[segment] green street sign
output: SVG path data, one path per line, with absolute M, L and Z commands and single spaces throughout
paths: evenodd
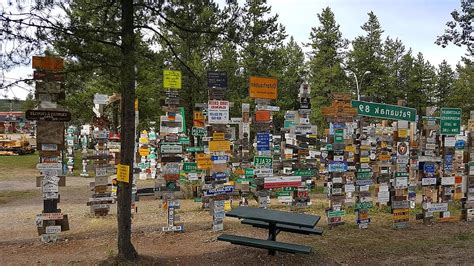
M 185 136 L 183 137 L 179 137 L 178 142 L 182 144 L 188 145 L 190 144 L 190 140 L 189 137 Z
M 246 168 L 244 169 L 245 173 L 246 178 L 247 177 L 254 176 L 254 169 L 250 168 Z
M 355 209 L 368 209 L 373 207 L 373 203 L 371 202 L 360 202 L 355 204 Z
M 200 136 L 202 137 L 207 135 L 207 130 L 204 128 L 202 128 L 192 127 L 192 135 L 195 136 Z
M 256 156 L 254 158 L 254 165 L 257 166 L 264 166 L 268 168 L 270 168 L 272 167 L 272 163 L 273 159 L 272 157 Z
M 294 175 L 298 176 L 311 177 L 316 175 L 316 171 L 313 169 L 297 169 L 294 174 Z
M 188 152 L 199 152 L 204 151 L 204 147 L 187 147 L 186 150 Z
M 459 108 L 441 108 L 440 124 L 441 132 L 442 135 L 456 135 L 460 134 L 461 118 L 461 109 Z
M 340 217 L 345 216 L 345 211 L 343 210 L 339 210 L 341 211 L 328 211 L 327 216 L 328 214 L 328 218 Z
M 357 109 L 358 115 L 386 119 L 397 120 L 401 120 L 415 122 L 416 120 L 416 109 L 412 108 L 405 107 L 393 105 L 383 104 L 370 102 L 351 100 L 351 106 Z
M 234 181 L 239 184 L 243 182 L 249 182 L 249 183 L 253 182 L 254 179 L 252 178 L 238 178 Z
M 332 151 L 333 149 L 333 145 L 331 144 L 326 144 L 326 150 L 328 151 Z
M 197 169 L 197 163 L 195 162 L 185 162 L 183 165 L 183 171 L 187 173 L 194 171 L 198 170 Z
M 296 123 L 294 121 L 286 120 L 284 122 L 284 128 L 289 128 Z
M 290 192 L 295 191 L 298 189 L 295 187 L 285 187 L 281 190 L 286 191 L 292 191 Z
M 344 137 L 343 139 L 344 134 L 344 130 L 342 129 L 337 129 L 335 130 L 334 139 L 334 143 L 344 143 Z
M 372 172 L 357 172 L 357 179 L 370 179 L 372 176 Z
M 276 194 L 276 196 L 291 196 L 291 192 L 289 191 L 277 191 Z

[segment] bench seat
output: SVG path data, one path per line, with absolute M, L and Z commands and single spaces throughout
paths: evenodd
M 282 231 L 303 234 L 308 235 L 312 234 L 317 235 L 322 235 L 324 231 L 320 228 L 310 228 L 294 226 L 290 225 L 280 224 L 276 223 L 276 229 Z M 244 219 L 240 222 L 243 224 L 252 225 L 253 227 L 264 228 L 269 228 L 269 226 L 268 222 L 261 221 L 249 219 Z
M 216 240 L 229 242 L 233 244 L 241 245 L 270 250 L 291 253 L 296 253 L 309 254 L 311 251 L 311 247 L 300 245 L 288 243 L 279 242 L 270 240 L 257 239 L 248 237 L 225 234 L 221 234 Z

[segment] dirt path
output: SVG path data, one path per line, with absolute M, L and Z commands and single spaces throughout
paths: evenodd
M 160 200 L 142 198 L 137 204 L 138 211 L 133 220 L 133 242 L 140 255 L 139 264 L 193 265 L 210 264 L 301 264 L 309 265 L 320 264 L 430 264 L 438 263 L 463 264 L 474 264 L 474 225 L 463 222 L 440 224 L 428 227 L 412 221 L 409 228 L 404 230 L 394 230 L 391 226 L 391 215 L 381 212 L 375 212 L 372 216 L 373 221 L 368 230 L 358 230 L 354 222 L 354 215 L 350 214 L 345 218 L 347 224 L 331 230 L 327 228 L 325 218 L 320 223 L 326 233 L 322 236 L 301 236 L 282 232 L 277 238 L 282 241 L 313 246 L 313 253 L 309 255 L 296 255 L 280 253 L 273 257 L 267 255 L 266 251 L 233 245 L 215 240 L 220 233 L 211 232 L 211 217 L 208 212 L 200 209 L 200 204 L 189 200 L 183 200 L 180 215 L 186 229 L 186 233 L 166 234 L 161 232 L 161 227 L 166 224 L 166 214 L 159 208 Z M 39 191 L 35 196 L 15 199 L 5 204 L 0 204 L 0 254 L 3 265 L 32 264 L 62 264 L 69 263 L 92 264 L 104 262 L 113 264 L 117 262 L 113 258 L 116 253 L 116 211 L 114 206 L 110 215 L 103 218 L 90 217 L 89 208 L 85 203 L 90 194 L 88 183 L 92 180 L 78 177 L 68 177 L 67 187 L 60 187 L 61 198 L 60 209 L 69 215 L 71 231 L 60 233 L 61 240 L 53 244 L 41 244 L 34 225 L 34 215 L 42 210 L 42 204 Z M 225 233 L 266 238 L 266 231 L 239 224 L 237 219 L 225 218 Z M 324 196 L 319 194 L 313 198 L 314 205 L 306 212 L 323 216 L 326 203 Z M 39 190 L 33 184 L 34 177 L 28 182 L 21 180 L 15 181 L 14 189 L 28 188 Z M 0 182 L 0 187 L 12 184 L 10 179 L 8 182 Z

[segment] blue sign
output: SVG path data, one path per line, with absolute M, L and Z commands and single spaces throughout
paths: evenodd
M 358 180 L 360 179 L 356 180 L 356 184 L 357 186 L 361 186 L 372 185 L 373 184 L 373 180 L 371 179 Z
M 210 196 L 223 194 L 230 193 L 234 191 L 234 187 L 232 186 L 225 186 L 222 188 L 210 189 L 206 191 L 205 192 L 204 196 Z
M 328 171 L 331 172 L 346 172 L 348 167 L 347 162 L 330 162 L 328 166 Z
M 269 151 L 270 149 L 270 134 L 268 133 L 257 133 L 257 150 L 260 151 Z
M 217 173 L 213 173 L 212 176 L 213 178 L 217 180 L 224 179 L 227 177 L 227 173 L 225 172 L 215 172 Z
M 212 155 L 211 158 L 212 161 L 216 161 L 223 160 L 228 161 L 228 159 L 229 159 L 227 155 Z
M 463 140 L 457 140 L 455 143 L 455 149 L 461 150 L 464 149 L 465 145 L 465 141 Z
M 424 173 L 429 174 L 434 174 L 435 172 L 435 164 L 430 162 L 425 162 L 423 168 Z

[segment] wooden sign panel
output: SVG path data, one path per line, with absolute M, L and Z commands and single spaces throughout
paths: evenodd
M 62 71 L 64 68 L 64 61 L 62 58 L 46 56 L 33 56 L 32 63 L 32 68 L 40 70 L 57 71 Z
M 52 122 L 38 121 L 37 124 L 37 143 L 40 144 L 52 144 L 63 145 L 64 143 L 64 134 L 65 128 L 64 123 L 60 122 Z

